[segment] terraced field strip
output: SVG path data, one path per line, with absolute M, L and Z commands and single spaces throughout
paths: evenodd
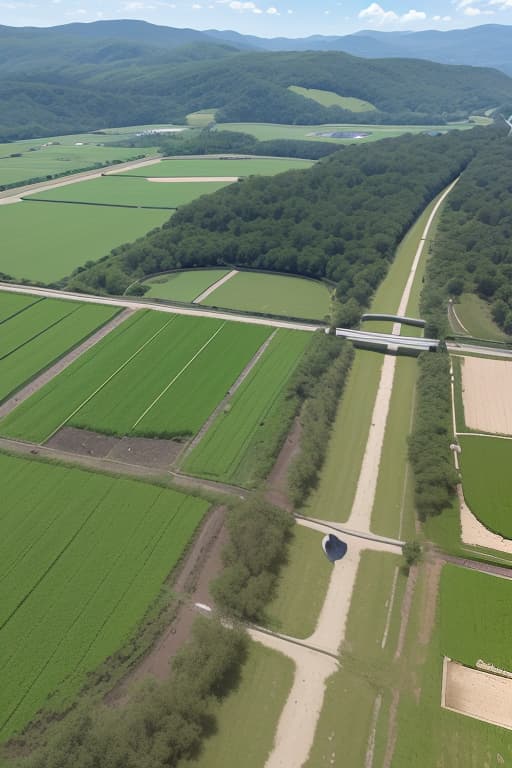
M 36 320 L 42 319 L 34 317 L 36 310 L 44 317 L 43 309 L 49 310 L 54 300 L 47 299 L 32 305 L 11 319 L 2 323 L 2 329 L 7 331 L 4 350 L 11 344 L 12 350 L 0 357 L 0 401 L 4 400 L 42 370 L 48 367 L 68 351 L 93 333 L 98 327 L 102 326 L 119 312 L 117 308 L 98 305 L 61 302 L 57 312 L 62 313 L 62 305 L 66 305 L 67 313 L 52 322 L 45 328 L 37 330 L 38 326 Z M 52 316 L 47 314 L 47 320 Z
M 198 445 L 186 459 L 183 469 L 192 474 L 229 481 L 234 478 L 237 470 L 258 430 L 259 425 L 264 425 L 267 415 L 293 370 L 310 339 L 309 335 L 280 329 L 276 334 L 258 364 L 237 390 L 229 405 L 213 424 Z
M 207 503 L 170 490 L 130 480 L 111 477 L 0 455 L 5 505 L 0 518 L 1 565 L 0 582 L 0 673 L 2 677 L 0 738 L 6 738 L 24 725 L 51 698 L 51 708 L 58 708 L 76 693 L 88 672 L 119 648 L 135 629 L 169 573 L 176 564 L 207 508 Z

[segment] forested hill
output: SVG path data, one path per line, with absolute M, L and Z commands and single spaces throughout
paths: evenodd
M 497 128 L 476 128 L 470 131 L 453 132 L 437 137 L 408 135 L 361 146 L 353 146 L 331 156 L 305 171 L 292 171 L 273 177 L 251 177 L 202 198 L 179 210 L 167 224 L 133 244 L 117 249 L 105 260 L 74 275 L 69 284 L 72 289 L 121 293 L 137 277 L 174 268 L 213 265 L 238 265 L 300 274 L 335 281 L 340 302 L 338 323 L 354 322 L 385 274 L 398 243 L 425 205 L 462 170 L 482 146 L 501 134 Z
M 442 215 L 429 270 L 429 278 L 431 285 L 426 311 L 430 314 L 430 319 L 443 325 L 446 317 L 445 309 L 448 296 L 458 297 L 462 293 L 474 293 L 490 303 L 493 318 L 507 333 L 512 335 L 512 207 L 511 203 L 512 181 L 512 146 L 510 138 L 504 138 L 486 145 L 471 163 L 449 197 Z
M 148 42 L 147 23 L 139 42 L 131 25 L 129 39 L 123 39 L 123 27 L 106 26 L 109 36 L 114 28 L 119 33 L 111 38 L 84 34 L 84 29 L 94 25 L 71 25 L 64 35 L 55 29 L 14 31 L 0 26 L 0 64 L 3 74 L 0 90 L 0 141 L 126 125 L 167 122 L 184 122 L 188 113 L 201 109 L 217 109 L 217 120 L 310 124 L 350 122 L 433 124 L 466 117 L 471 113 L 498 106 L 512 110 L 512 79 L 495 70 L 474 67 L 452 66 L 410 59 L 361 59 L 341 52 L 241 53 L 228 46 L 202 42 L 172 47 Z M 322 89 L 368 101 L 377 109 L 356 114 L 336 106 L 326 107 L 288 89 L 291 85 Z

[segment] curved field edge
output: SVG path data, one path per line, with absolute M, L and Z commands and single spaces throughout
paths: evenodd
M 134 481 L 2 455 L 0 459 L 6 503 L 0 518 L 2 561 L 0 580 L 3 595 L 0 639 L 2 675 L 2 718 L 0 738 L 4 739 L 23 728 L 42 706 L 57 710 L 79 691 L 87 675 L 112 654 L 132 635 L 182 554 L 208 507 L 207 502 L 167 489 Z

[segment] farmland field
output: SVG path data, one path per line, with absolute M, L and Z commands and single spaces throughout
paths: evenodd
M 464 494 L 467 504 L 475 516 L 481 521 L 484 526 L 504 537 L 512 539 L 512 475 L 510 471 L 512 464 L 512 440 L 506 439 L 460 435 L 459 440 L 462 450 L 460 459 L 461 464 Z
M 248 272 L 240 272 L 218 288 L 201 303 L 206 305 L 308 319 L 323 320 L 330 310 L 330 295 L 327 286 L 321 282 L 297 277 Z
M 345 97 L 331 91 L 315 89 L 310 89 L 293 85 L 288 88 L 293 92 L 304 97 L 312 100 L 325 106 L 338 106 L 349 111 L 356 112 L 375 111 L 376 107 L 367 101 L 352 97 Z
M 176 301 L 191 302 L 205 290 L 224 276 L 229 270 L 215 269 L 210 270 L 191 270 L 180 272 L 176 272 L 165 275 L 158 276 L 144 281 L 143 285 L 149 287 L 146 297 L 166 299 Z
M 0 738 L 5 739 L 25 726 L 42 706 L 59 709 L 79 690 L 87 674 L 121 646 L 134 631 L 168 575 L 176 564 L 207 508 L 207 503 L 173 491 L 131 480 L 117 478 L 0 455 L 4 503 L 0 520 L 0 577 L 1 589 L 0 654 L 2 673 Z
M 156 154 L 156 148 L 134 148 L 97 146 L 102 137 L 84 136 L 65 137 L 74 139 L 73 144 L 62 145 L 63 137 L 57 137 L 58 145 L 43 146 L 52 139 L 15 142 L 0 148 L 0 190 L 3 185 L 20 184 L 36 179 L 43 180 L 50 177 L 92 168 L 112 163 L 123 162 L 143 156 Z M 74 146 L 75 142 L 81 143 L 81 146 Z M 18 153 L 20 157 L 11 157 Z
M 27 308 L 27 307 L 40 301 L 39 297 L 7 292 L 0 292 L 0 323 L 4 322 L 13 316 Z
M 270 158 L 254 157 L 242 159 L 234 157 L 229 159 L 207 158 L 180 158 L 174 159 L 164 159 L 160 163 L 127 171 L 125 175 L 142 176 L 146 178 L 187 177 L 213 177 L 222 176 L 227 177 L 257 175 L 273 175 L 291 169 L 305 169 L 313 166 L 313 161 L 288 158 Z
M 457 316 L 470 335 L 477 338 L 500 341 L 511 339 L 497 325 L 492 318 L 490 307 L 489 303 L 481 299 L 474 294 L 466 294 L 461 295 L 454 307 Z
M 0 229 L 2 233 L 2 246 L 1 271 L 15 278 L 50 283 L 68 275 L 77 267 L 90 260 L 96 260 L 108 254 L 112 248 L 134 240 L 150 230 L 163 224 L 169 217 L 169 211 L 147 210 L 137 210 L 80 205 L 63 205 L 56 203 L 26 202 L 0 206 Z
M 473 128 L 470 123 L 439 126 L 395 126 L 339 124 L 319 125 L 286 125 L 267 123 L 218 123 L 217 130 L 223 130 L 247 133 L 252 135 L 259 140 L 280 139 L 289 139 L 326 141 L 344 144 L 356 142 L 361 143 L 398 136 L 407 133 L 421 133 L 425 131 L 444 131 L 456 129 L 462 130 Z M 335 139 L 314 135 L 318 133 L 339 132 L 363 132 L 371 134 L 366 138 L 360 139 Z
M 144 312 L 132 317 L 6 418 L 2 426 L 5 433 L 43 442 L 63 423 L 110 434 L 125 434 L 168 437 L 193 434 L 202 424 L 270 333 L 270 329 L 262 326 L 223 322 L 219 320 L 160 314 L 155 312 Z
M 150 207 L 161 207 L 174 208 L 187 203 L 204 194 L 211 193 L 227 185 L 220 182 L 153 183 L 144 178 L 116 175 L 118 176 L 104 176 L 98 179 L 86 180 L 31 195 L 26 200 L 39 200 L 84 203 L 92 203 L 115 206 Z M 144 169 L 147 176 L 156 166 L 149 166 Z
M 245 458 L 259 438 L 259 433 L 267 428 L 266 422 L 273 405 L 298 362 L 306 346 L 311 339 L 310 334 L 280 329 L 273 338 L 258 364 L 237 390 L 224 412 L 220 414 L 199 443 L 186 459 L 183 468 L 189 473 L 221 480 L 230 480 L 243 484 L 250 473 L 250 468 L 246 466 L 242 473 L 240 468 Z
M 0 313 L 13 310 L 18 306 L 17 313 L 1 322 L 0 360 L 0 402 L 41 370 L 47 367 L 69 350 L 118 313 L 119 309 L 106 306 L 48 299 L 41 299 L 13 294 L 0 293 Z M 21 299 L 24 301 L 13 303 L 12 299 Z

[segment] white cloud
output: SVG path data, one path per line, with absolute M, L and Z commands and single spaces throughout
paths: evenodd
M 198 10 L 202 9 L 203 6 L 202 5 L 198 3 L 196 3 L 192 4 L 192 10 Z
M 512 0 L 490 0 L 489 5 L 498 7 L 499 10 L 505 10 L 509 8 L 512 8 Z
M 468 6 L 464 8 L 464 14 L 468 16 L 475 17 L 481 15 L 493 15 L 495 11 L 491 10 L 483 10 L 477 7 L 473 6 Z
M 457 9 L 461 9 L 467 6 L 475 5 L 474 4 L 475 0 L 459 0 L 456 4 Z M 478 0 L 475 1 L 478 2 Z
M 416 21 L 425 20 L 427 16 L 425 12 L 414 10 L 416 9 L 411 9 L 402 16 L 401 19 L 402 22 L 412 22 Z
M 266 13 L 269 15 L 280 15 L 279 12 L 274 6 L 267 8 Z
M 131 11 L 140 10 L 148 10 L 148 9 L 152 10 L 156 7 L 153 5 L 148 5 L 145 3 L 137 0 L 133 0 L 130 2 L 125 2 L 123 5 L 123 10 Z
M 437 15 L 433 16 L 433 21 L 440 21 L 447 22 L 451 21 L 451 16 L 444 16 Z
M 374 2 L 367 7 L 359 12 L 358 17 L 362 19 L 368 19 L 379 24 L 383 24 L 392 21 L 397 21 L 399 18 L 395 12 L 391 11 L 385 11 L 378 3 Z
M 287 12 L 287 14 L 291 15 L 293 14 L 293 10 L 292 9 L 288 9 Z

